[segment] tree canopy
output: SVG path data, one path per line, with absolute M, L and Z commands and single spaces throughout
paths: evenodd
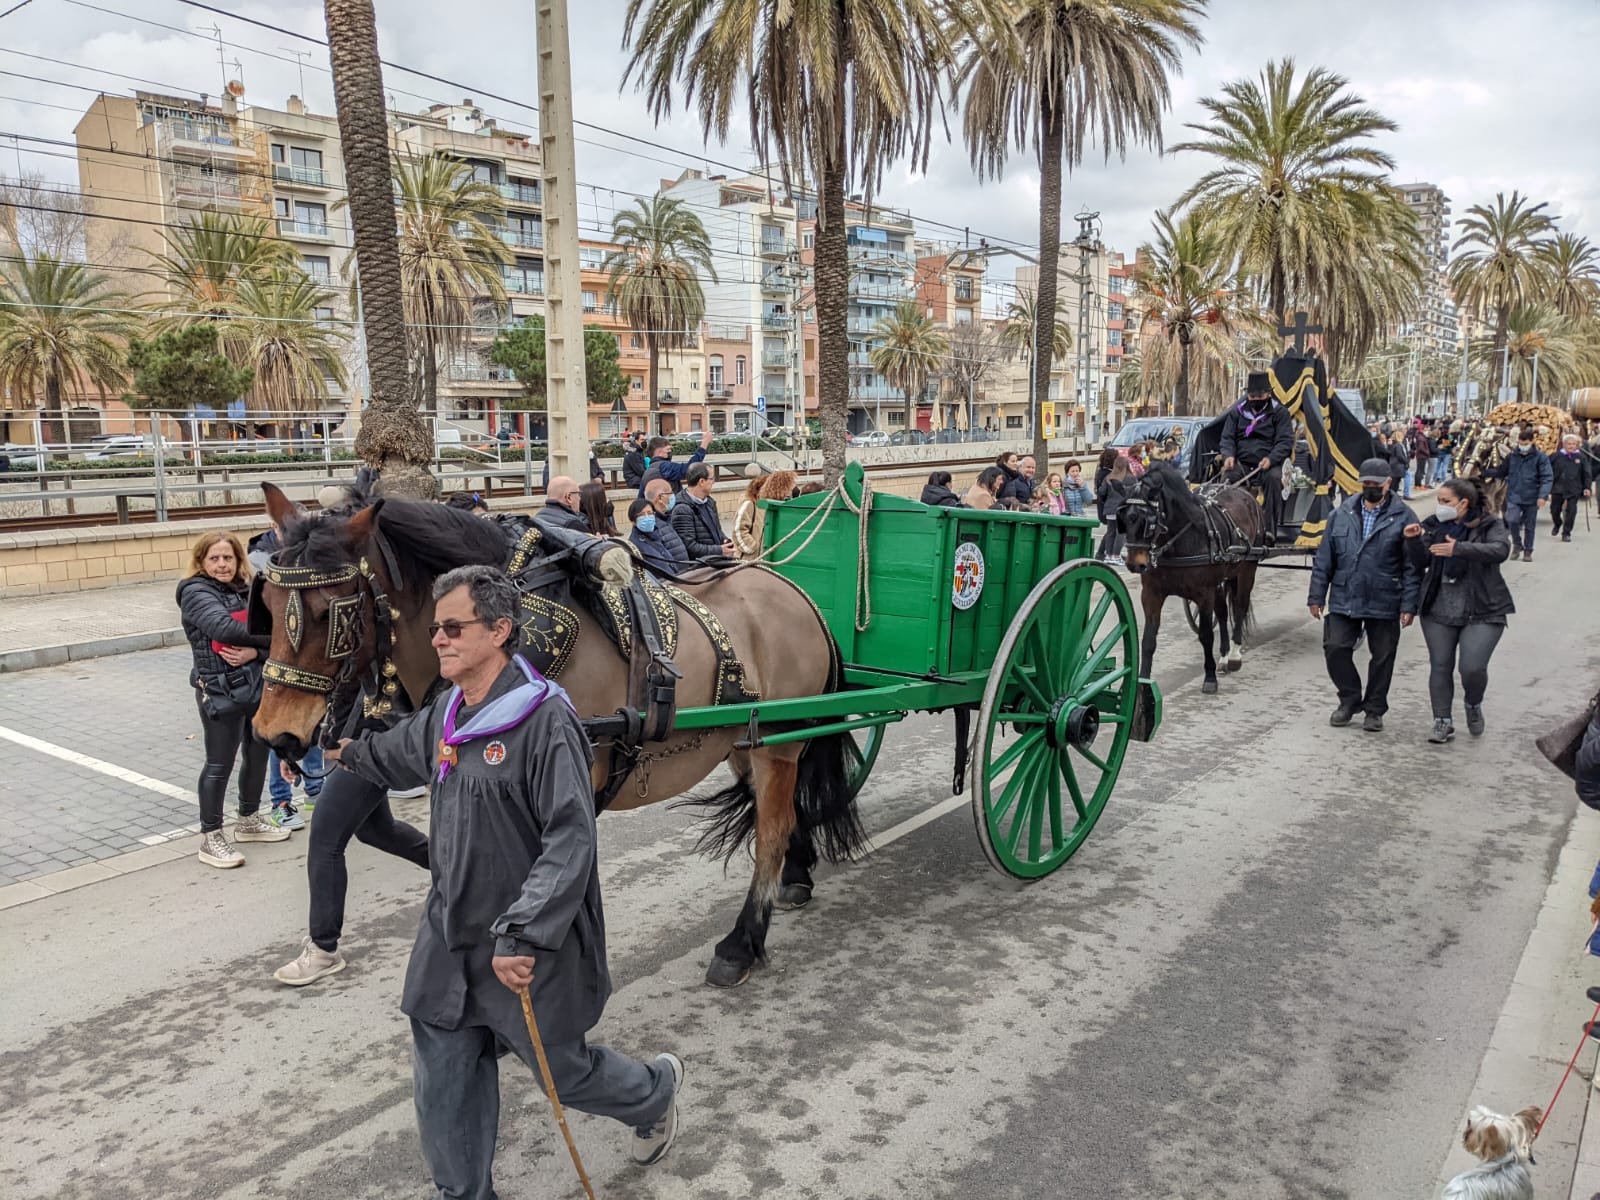
M 498 334 L 488 356 L 493 363 L 510 368 L 524 390 L 523 395 L 505 406 L 543 412 L 546 408 L 548 375 L 545 354 L 544 317 L 536 315 L 527 318 Z M 591 404 L 612 405 L 627 393 L 628 381 L 619 368 L 619 349 L 615 335 L 597 328 L 586 327 L 584 333 L 587 397 Z
M 201 324 L 166 330 L 147 341 L 134 336 L 129 342 L 127 361 L 133 375 L 133 392 L 123 398 L 130 407 L 140 409 L 184 410 L 198 405 L 221 411 L 247 391 L 255 380 L 252 368 L 237 366 L 219 350 L 217 325 Z

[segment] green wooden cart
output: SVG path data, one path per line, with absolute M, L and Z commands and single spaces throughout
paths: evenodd
M 913 711 L 957 710 L 961 743 L 974 712 L 978 721 L 970 759 L 972 811 L 983 852 L 998 870 L 1021 879 L 1042 878 L 1066 862 L 1089 836 L 1114 788 L 1131 738 L 1150 738 L 1160 721 L 1160 695 L 1152 683 L 1137 677 L 1138 639 L 1134 607 L 1119 573 L 1092 557 L 1096 522 L 1083 518 L 931 507 L 894 495 L 872 495 L 859 464 L 849 465 L 841 491 L 817 493 L 765 506 L 764 542 L 771 565 L 810 595 L 837 641 L 843 660 L 844 690 L 830 695 L 678 712 L 677 728 L 746 723 L 760 744 L 780 744 L 830 732 L 855 731 L 854 789 L 865 785 L 889 727 Z M 794 721 L 822 722 L 803 729 L 787 725 Z

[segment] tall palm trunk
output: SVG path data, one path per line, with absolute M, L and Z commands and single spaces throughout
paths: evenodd
M 848 337 L 847 330 L 849 271 L 845 211 L 844 170 L 846 151 L 843 117 L 846 110 L 841 67 L 835 93 L 837 124 L 826 132 L 827 154 L 819 172 L 821 211 L 814 244 L 814 265 L 818 352 L 818 412 L 823 452 L 824 486 L 831 487 L 842 475 L 846 464 L 845 441 L 849 409 Z
M 325 0 L 325 16 L 341 144 L 343 148 L 371 389 L 370 404 L 355 445 L 362 458 L 382 471 L 383 493 L 432 499 L 438 489 L 428 470 L 433 448 L 428 428 L 418 412 L 407 378 L 408 356 L 387 122 L 372 0 Z
M 1490 361 L 1490 380 L 1496 403 L 1500 402 L 1500 387 L 1511 387 L 1511 373 L 1510 369 L 1502 370 L 1507 360 L 1503 357 L 1509 334 L 1509 306 L 1502 304 L 1496 307 L 1496 321 Z
M 1189 386 L 1190 378 L 1190 349 L 1191 339 L 1183 333 L 1179 332 L 1180 358 L 1176 400 L 1176 416 L 1188 416 L 1190 408 Z
M 1057 280 L 1061 219 L 1061 184 L 1064 136 L 1064 121 L 1059 109 L 1042 104 L 1041 175 L 1038 281 L 1035 300 L 1034 354 L 1032 364 L 1034 394 L 1032 398 L 1033 452 L 1037 463 L 1048 463 L 1048 433 L 1043 424 L 1043 405 L 1048 398 L 1054 357 Z M 1087 379 L 1077 381 L 1085 396 L 1089 393 Z

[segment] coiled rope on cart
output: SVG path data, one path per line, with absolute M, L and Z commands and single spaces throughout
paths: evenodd
M 784 565 L 798 557 L 825 526 L 827 516 L 841 499 L 847 509 L 857 517 L 858 540 L 857 584 L 855 602 L 855 630 L 863 633 L 871 623 L 870 568 L 870 553 L 868 537 L 868 519 L 872 506 L 872 484 L 864 475 L 862 481 L 862 499 L 859 506 L 851 499 L 842 477 L 828 492 L 823 500 L 789 532 L 757 556 L 757 560 L 772 566 Z M 773 557 L 778 550 L 809 527 L 809 531 L 797 547 L 784 557 Z

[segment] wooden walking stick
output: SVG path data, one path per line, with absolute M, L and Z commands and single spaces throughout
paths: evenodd
M 529 989 L 523 987 L 519 992 L 525 1022 L 534 1048 L 541 1075 L 558 1124 L 567 1146 L 580 1181 L 589 1200 L 596 1200 L 595 1194 L 568 1126 L 563 1107 L 559 1098 L 533 1011 Z

